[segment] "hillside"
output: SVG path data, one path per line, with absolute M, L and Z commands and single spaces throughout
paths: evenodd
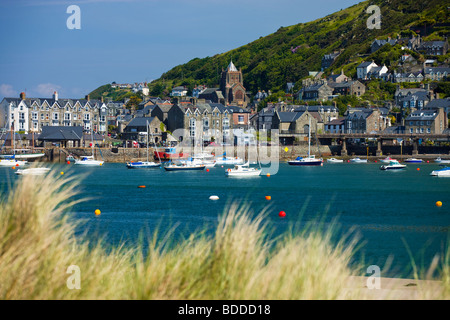
M 356 66 L 369 52 L 370 45 L 375 38 L 393 36 L 414 26 L 446 22 L 449 21 L 447 8 L 448 2 L 441 0 L 426 0 L 422 1 L 408 0 L 377 0 L 363 2 L 315 21 L 281 28 L 274 33 L 233 50 L 210 57 L 194 59 L 185 64 L 177 66 L 165 73 L 151 84 L 151 88 L 162 84 L 162 80 L 173 85 L 188 85 L 205 83 L 210 86 L 217 86 L 220 71 L 227 66 L 231 58 L 236 66 L 243 69 L 244 77 L 244 84 L 249 91 L 255 92 L 260 89 L 276 91 L 283 88 L 287 82 L 295 82 L 308 75 L 308 71 L 320 70 L 322 56 L 337 50 L 344 50 L 328 72 L 333 71 L 339 72 L 342 67 L 353 76 L 356 72 Z M 380 6 L 382 17 L 381 29 L 368 29 L 366 23 L 370 15 L 365 11 L 372 3 Z M 442 37 L 442 31 L 430 36 L 436 38 Z M 298 48 L 294 54 L 291 48 Z M 448 27 L 444 32 L 448 32 Z
M 302 82 L 298 80 L 308 76 L 308 71 L 320 71 L 322 56 L 336 51 L 342 52 L 326 73 L 339 72 L 343 69 L 347 76 L 356 76 L 356 65 L 365 59 L 373 59 L 377 63 L 388 63 L 402 53 L 395 46 L 370 56 L 370 46 L 374 39 L 402 36 L 408 36 L 415 33 L 410 28 L 417 31 L 426 39 L 441 39 L 450 34 L 448 2 L 443 0 L 375 0 L 366 1 L 314 21 L 280 28 L 274 33 L 235 49 L 212 57 L 196 58 L 186 63 L 175 67 L 161 75 L 161 77 L 150 84 L 150 94 L 154 96 L 168 94 L 173 86 L 184 85 L 191 89 L 197 84 L 205 84 L 210 87 L 218 86 L 220 71 L 227 66 L 231 59 L 238 68 L 242 68 L 244 76 L 244 85 L 248 91 L 255 93 L 259 90 L 270 90 L 274 92 L 284 89 L 287 82 L 296 82 L 296 90 Z M 382 18 L 381 29 L 367 29 L 367 20 L 373 14 L 365 12 L 372 3 L 380 7 Z M 445 27 L 436 27 L 445 23 Z

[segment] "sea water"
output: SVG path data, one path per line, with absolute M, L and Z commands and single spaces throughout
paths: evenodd
M 106 163 L 102 166 L 86 167 L 63 164 L 55 166 L 53 170 L 64 171 L 66 175 L 85 175 L 77 188 L 80 198 L 91 198 L 72 207 L 71 215 L 74 220 L 83 220 L 78 232 L 92 239 L 102 238 L 106 243 L 114 246 L 123 243 L 134 247 L 143 239 L 152 238 L 156 231 L 161 235 L 169 234 L 174 238 L 185 238 L 192 232 L 213 232 L 219 218 L 227 209 L 230 202 L 248 206 L 253 217 L 264 211 L 264 222 L 270 237 L 276 237 L 285 232 L 300 233 L 306 225 L 336 225 L 334 241 L 338 241 L 344 235 L 356 236 L 359 240 L 354 262 L 366 267 L 378 265 L 385 276 L 411 276 L 412 260 L 420 268 L 427 268 L 436 254 L 442 255 L 448 243 L 450 220 L 450 178 L 430 177 L 430 171 L 440 168 L 435 164 L 408 164 L 406 169 L 396 172 L 379 170 L 381 163 L 357 164 L 325 164 L 320 167 L 299 167 L 281 163 L 278 172 L 269 176 L 264 174 L 256 177 L 225 177 L 225 167 L 216 167 L 201 171 L 189 171 L 167 172 L 162 168 L 142 169 L 127 169 L 124 164 Z M 0 168 L 4 191 L 8 180 L 16 180 L 21 178 L 11 174 L 11 168 Z M 280 211 L 286 212 L 284 219 L 277 216 Z M 219 200 L 209 200 L 211 195 L 219 196 Z M 102 212 L 98 217 L 94 213 L 96 208 Z M 440 208 L 435 205 L 437 201 L 444 203 Z

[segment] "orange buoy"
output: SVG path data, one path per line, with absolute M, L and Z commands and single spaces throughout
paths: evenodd
M 442 206 L 442 202 L 441 201 L 437 201 L 436 204 L 437 207 L 441 207 Z
M 266 201 L 267 200 L 271 200 L 271 196 L 265 196 Z
M 209 172 L 209 169 L 207 167 L 206 172 Z
M 279 217 L 285 217 L 286 216 L 286 212 L 282 211 L 279 212 Z
M 70 161 L 67 161 L 67 164 L 70 164 Z
M 101 213 L 102 212 L 98 209 L 96 209 L 94 213 L 95 213 L 96 216 L 99 216 Z
M 145 185 L 142 185 L 138 186 L 138 188 L 146 188 L 146 186 Z
M 15 163 L 17 164 L 14 166 L 18 167 L 19 165 L 19 163 Z
M 418 171 L 420 171 L 420 168 L 415 169 Z
M 266 173 L 268 174 L 265 176 L 270 177 L 270 173 Z

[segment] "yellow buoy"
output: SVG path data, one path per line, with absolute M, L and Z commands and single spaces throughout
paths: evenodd
M 61 175 L 65 174 L 63 173 L 65 172 L 60 172 Z
M 98 209 L 95 210 L 95 215 L 97 215 L 97 216 L 101 214 L 101 211 Z
M 270 177 L 270 173 L 267 173 L 267 177 Z
M 437 207 L 441 207 L 442 206 L 442 202 L 441 201 L 437 201 L 436 204 Z

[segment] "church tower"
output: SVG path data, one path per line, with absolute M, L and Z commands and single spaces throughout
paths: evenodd
M 247 104 L 245 92 L 246 92 L 243 84 L 243 80 L 242 69 L 238 70 L 235 66 L 231 60 L 226 70 L 222 70 L 220 82 L 220 89 L 224 97 L 227 104 L 241 106 L 245 108 Z

